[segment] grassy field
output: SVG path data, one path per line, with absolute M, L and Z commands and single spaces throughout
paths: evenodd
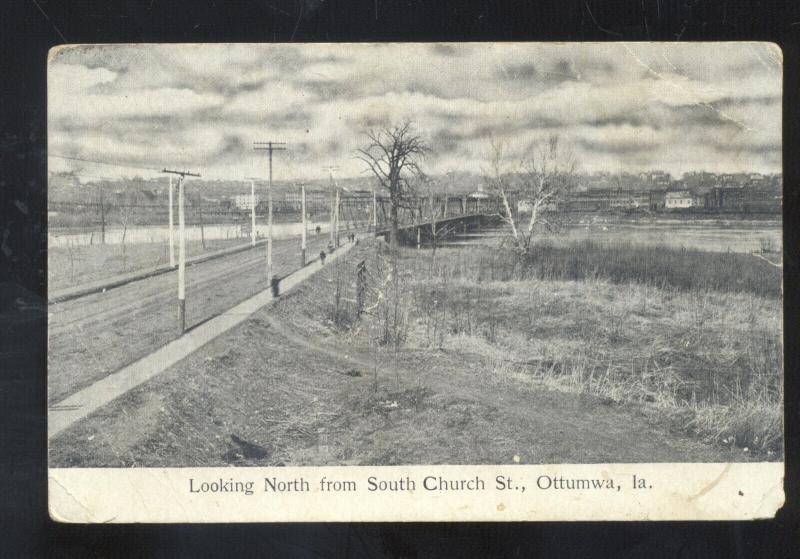
M 48 249 L 48 289 L 55 290 L 91 282 L 145 269 L 169 264 L 169 243 L 129 243 L 124 246 L 120 244 L 98 244 L 69 247 L 53 247 Z M 187 258 L 231 247 L 247 245 L 248 239 L 232 239 L 208 240 L 204 244 L 199 241 L 186 242 L 186 254 Z M 175 258 L 179 258 L 176 245 Z
M 441 348 L 471 348 L 493 361 L 496 373 L 523 382 L 536 382 L 556 389 L 595 393 L 617 401 L 642 403 L 664 423 L 704 441 L 733 446 L 767 457 L 782 453 L 783 381 L 782 367 L 781 270 L 749 255 L 663 249 L 649 250 L 582 243 L 572 248 L 537 247 L 528 261 L 515 267 L 510 256 L 494 251 L 438 251 L 436 262 L 409 258 L 419 280 L 414 284 L 410 342 Z
M 481 463 L 722 462 L 781 459 L 780 300 L 746 293 L 698 292 L 633 283 L 619 284 L 604 280 L 491 279 L 483 276 L 491 251 L 482 254 L 455 249 L 437 250 L 435 262 L 428 251 L 405 250 L 396 277 L 382 245 L 368 241 L 241 325 L 152 380 L 105 407 L 51 441 L 50 463 L 61 466 L 166 466 Z M 363 314 L 357 315 L 356 265 L 362 260 L 367 267 Z
M 449 256 L 469 260 L 469 272 L 476 280 L 571 280 L 582 281 L 601 280 L 619 284 L 637 283 L 664 289 L 674 288 L 684 291 L 716 291 L 730 293 L 745 292 L 771 298 L 781 297 L 782 270 L 765 260 L 746 253 L 722 252 L 710 252 L 687 248 L 671 248 L 664 246 L 646 246 L 629 243 L 603 242 L 583 240 L 568 244 L 545 242 L 535 244 L 523 261 L 510 251 L 497 251 L 477 250 L 468 256 Z M 456 276 L 466 267 L 460 261 L 457 269 L 451 261 L 448 266 Z
M 522 264 L 513 254 L 488 248 L 438 250 L 436 254 L 406 250 L 400 268 L 408 275 L 393 289 L 384 289 L 382 295 L 394 304 L 381 316 L 371 317 L 381 342 L 391 344 L 398 336 L 402 345 L 474 352 L 489 360 L 494 373 L 517 382 L 534 383 L 555 389 L 596 394 L 620 402 L 642 404 L 662 424 L 703 441 L 735 447 L 767 458 L 782 454 L 783 399 L 781 281 L 780 269 L 749 254 L 715 253 L 660 247 L 650 248 L 582 242 L 570 247 L 538 246 Z M 352 329 L 355 311 L 341 304 L 327 311 L 332 320 Z M 375 257 L 372 269 L 387 268 Z M 353 301 L 353 294 L 342 294 L 340 299 Z M 387 334 L 387 324 L 395 329 Z

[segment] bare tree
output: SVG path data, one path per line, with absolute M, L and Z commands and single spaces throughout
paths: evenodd
M 521 254 L 526 254 L 531 247 L 538 225 L 542 224 L 550 226 L 555 224 L 545 217 L 545 210 L 556 205 L 565 194 L 574 187 L 576 162 L 573 153 L 556 134 L 544 141 L 532 144 L 526 151 L 520 163 L 516 166 L 509 165 L 504 144 L 492 139 L 488 168 L 484 173 L 484 180 L 489 191 L 499 196 L 503 205 L 503 212 L 500 217 L 510 226 L 511 231 L 510 235 L 514 248 Z
M 437 219 L 438 208 L 434 208 L 434 203 L 433 196 L 429 196 L 429 209 L 431 221 L 430 233 L 431 237 L 431 273 L 435 272 L 437 241 L 440 236 L 445 237 L 450 234 L 454 230 L 456 226 L 445 221 L 440 224 Z M 440 213 L 443 221 L 446 213 L 445 205 L 447 204 L 447 197 L 445 194 L 445 199 Z
M 409 179 L 423 177 L 419 162 L 430 150 L 420 136 L 414 134 L 411 122 L 406 122 L 400 125 L 378 131 L 371 130 L 365 133 L 370 142 L 367 148 L 356 150 L 356 157 L 365 162 L 378 181 L 380 187 L 388 192 L 390 200 L 390 217 L 391 229 L 390 244 L 392 248 L 397 248 L 399 231 L 399 212 L 401 208 L 411 209 L 407 204 L 407 200 L 414 195 L 414 183 Z

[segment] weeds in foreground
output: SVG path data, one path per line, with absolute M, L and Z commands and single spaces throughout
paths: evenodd
M 420 342 L 429 347 L 449 347 L 488 357 L 487 375 L 516 382 L 534 382 L 554 389 L 596 394 L 620 402 L 642 402 L 655 407 L 657 418 L 699 439 L 763 454 L 782 452 L 783 378 L 778 306 L 772 297 L 781 283 L 762 276 L 757 290 L 753 281 L 737 293 L 695 286 L 708 280 L 688 280 L 683 287 L 674 286 L 675 278 L 695 271 L 698 278 L 715 278 L 718 271 L 692 270 L 677 272 L 660 286 L 649 280 L 628 283 L 622 290 L 598 267 L 580 281 L 560 282 L 561 273 L 544 274 L 514 265 L 499 252 L 472 254 L 442 250 L 426 276 L 417 276 L 414 311 Z M 674 259 L 688 258 L 696 268 L 701 260 L 691 251 L 678 251 Z M 713 268 L 719 261 L 712 257 L 702 265 Z M 539 276 L 547 276 L 550 281 L 542 285 Z M 730 289 L 741 283 L 729 281 Z
M 403 250 L 396 283 L 391 276 L 391 262 L 380 251 L 368 262 L 369 280 L 365 331 L 369 331 L 371 352 L 383 348 L 396 351 L 404 345 L 437 349 L 455 349 L 482 357 L 484 373 L 496 382 L 533 383 L 557 390 L 595 394 L 612 401 L 644 403 L 652 418 L 699 439 L 767 455 L 782 452 L 782 419 L 783 394 L 779 301 L 751 290 L 731 291 L 658 285 L 654 281 L 630 282 L 622 286 L 598 272 L 580 281 L 546 280 L 516 264 L 504 270 L 505 255 L 500 251 L 438 250 L 435 262 L 426 260 L 424 251 Z
M 565 280 L 580 281 L 603 280 L 618 284 L 636 283 L 662 289 L 674 289 L 691 292 L 712 291 L 728 293 L 751 293 L 762 297 L 777 298 L 781 296 L 781 269 L 749 254 L 726 252 L 714 252 L 664 246 L 644 246 L 631 243 L 604 243 L 592 241 L 581 241 L 564 246 L 546 242 L 532 245 L 523 258 L 510 251 L 487 250 L 465 251 L 440 249 L 435 274 L 446 274 L 453 278 L 482 281 Z

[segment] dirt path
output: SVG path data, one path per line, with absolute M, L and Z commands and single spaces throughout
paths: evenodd
M 400 390 L 388 393 L 390 406 L 392 394 L 400 400 L 417 391 L 415 409 L 433 403 L 444 412 L 448 405 L 459 409 L 456 422 L 465 426 L 475 418 L 482 422 L 499 423 L 503 432 L 493 435 L 500 440 L 511 435 L 518 450 L 511 456 L 494 457 L 495 442 L 489 434 L 498 430 L 485 424 L 486 431 L 470 433 L 479 447 L 480 462 L 509 462 L 516 456 L 528 463 L 557 463 L 569 455 L 571 462 L 624 462 L 702 460 L 711 461 L 730 459 L 730 453 L 663 431 L 655 426 L 635 407 L 623 407 L 607 399 L 585 394 L 571 394 L 505 382 L 480 372 L 480 356 L 473 354 L 442 354 L 431 359 L 428 351 L 405 354 L 399 362 L 383 361 L 380 376 L 390 379 L 404 379 L 395 386 Z M 263 319 L 272 332 L 279 335 L 299 350 L 311 352 L 316 356 L 327 355 L 340 362 L 351 364 L 347 371 L 359 370 L 368 379 L 374 362 L 369 355 L 333 347 L 302 335 L 272 317 Z M 399 439 L 424 426 L 410 420 L 391 427 Z M 444 422 L 452 427 L 452 417 Z

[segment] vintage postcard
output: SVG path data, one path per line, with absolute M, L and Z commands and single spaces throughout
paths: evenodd
M 61 522 L 429 521 L 747 519 L 772 517 L 783 504 L 782 53 L 767 43 L 515 43 L 411 44 L 306 44 L 68 45 L 52 49 L 48 62 L 48 427 L 50 514 Z

